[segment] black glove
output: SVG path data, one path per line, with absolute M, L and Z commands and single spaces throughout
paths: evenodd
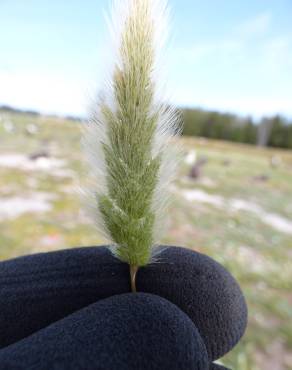
M 98 247 L 96 248 L 83 248 L 23 257 L 0 263 L 0 346 L 4 347 L 19 340 L 89 304 L 114 295 L 130 292 L 128 266 L 115 259 L 107 248 Z M 206 348 L 209 363 L 220 357 L 233 348 L 245 330 L 247 314 L 245 302 L 239 287 L 230 274 L 220 265 L 207 256 L 182 248 L 171 247 L 160 250 L 155 263 L 139 270 L 137 277 L 137 291 L 156 294 L 172 302 L 188 315 L 197 328 Z M 0 352 L 0 356 L 8 356 L 7 349 L 27 347 L 26 343 L 37 337 L 46 338 L 48 328 L 19 343 Z M 63 321 L 72 320 L 73 316 L 54 324 L 55 330 L 65 330 Z M 114 321 L 119 312 L 110 312 Z M 166 338 L 161 337 L 160 333 L 156 338 L 165 342 Z M 181 369 L 174 362 L 172 369 Z M 105 355 L 108 350 L 106 346 L 101 354 Z M 140 320 L 142 326 L 144 319 L 141 315 Z M 149 363 L 149 369 L 153 368 L 154 364 Z M 84 314 L 82 309 L 78 315 Z M 95 305 L 97 310 L 99 303 Z

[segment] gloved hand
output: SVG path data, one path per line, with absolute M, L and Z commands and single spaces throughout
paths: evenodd
M 210 363 L 230 351 L 243 334 L 246 326 L 247 311 L 245 302 L 239 287 L 230 274 L 220 265 L 207 256 L 182 248 L 174 247 L 160 248 L 153 264 L 139 270 L 137 277 L 137 291 L 153 294 L 122 294 L 130 291 L 128 266 L 115 259 L 106 247 L 89 247 L 22 257 L 0 263 L 0 347 L 9 346 L 0 350 L 0 369 L 34 369 L 33 364 L 43 364 L 38 369 L 206 369 L 223 368 Z M 124 343 L 124 338 L 129 338 L 131 350 Z M 154 309 L 156 314 L 146 315 Z M 131 358 L 131 362 L 124 362 L 126 358 Z M 128 325 L 134 320 L 135 326 Z M 137 345 L 132 339 L 137 338 Z

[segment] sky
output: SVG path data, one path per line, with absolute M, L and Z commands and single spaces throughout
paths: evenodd
M 172 103 L 180 107 L 197 107 L 252 116 L 258 118 L 279 113 L 292 118 L 292 0 L 169 0 L 171 11 L 170 39 L 168 43 L 163 66 L 167 73 L 167 87 Z M 46 113 L 85 116 L 93 96 L 99 89 L 103 80 L 108 62 L 108 30 L 104 15 L 110 7 L 111 0 L 0 0 L 0 104 L 6 104 L 24 109 L 33 109 Z

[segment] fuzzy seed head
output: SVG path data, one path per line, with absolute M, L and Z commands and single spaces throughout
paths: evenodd
M 113 245 L 113 251 L 117 257 L 133 266 L 142 266 L 149 263 L 153 246 L 160 241 L 168 199 L 168 187 L 174 177 L 178 158 L 173 137 L 179 133 L 177 114 L 160 95 L 157 77 L 158 56 L 166 33 L 167 3 L 163 0 L 121 0 L 115 2 L 112 14 L 111 28 L 115 43 L 115 62 L 111 76 L 97 102 L 84 132 L 84 147 L 91 166 L 89 192 L 90 204 L 93 208 L 94 219 L 98 228 Z

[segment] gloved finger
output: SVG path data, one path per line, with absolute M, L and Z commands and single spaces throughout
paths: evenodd
M 154 295 L 142 293 L 129 293 L 108 298 L 91 305 L 0 351 L 0 370 L 81 370 L 165 370 L 209 370 L 208 356 L 203 342 L 193 322 L 177 307 L 165 299 Z
M 117 294 L 130 292 L 129 267 L 114 258 L 107 248 L 99 247 L 97 248 L 82 248 L 23 257 L 13 260 L 0 263 L 0 348 L 16 341 L 79 309 L 99 300 Z M 137 291 L 153 293 L 166 298 L 175 304 L 190 317 L 198 329 L 205 343 L 211 361 L 216 360 L 232 349 L 244 333 L 247 320 L 247 310 L 244 298 L 238 285 L 232 276 L 219 264 L 205 255 L 179 247 L 166 247 L 156 256 L 157 262 L 140 269 L 137 275 Z

